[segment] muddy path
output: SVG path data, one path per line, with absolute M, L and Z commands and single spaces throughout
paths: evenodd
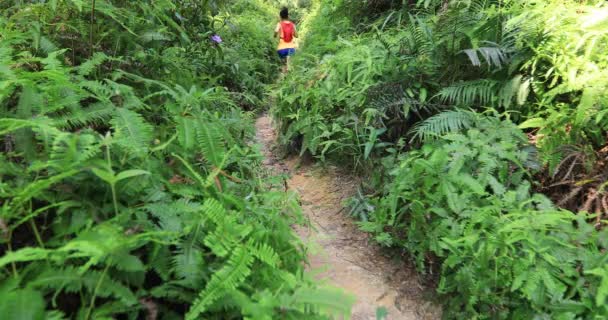
M 397 319 L 440 319 L 440 309 L 425 299 L 428 293 L 421 284 L 420 280 L 411 267 L 405 266 L 403 262 L 393 261 L 368 239 L 367 234 L 357 229 L 343 205 L 344 200 L 354 194 L 358 183 L 357 179 L 342 173 L 335 167 L 322 167 L 301 163 L 298 158 L 279 159 L 273 151 L 276 136 L 269 116 L 264 115 L 256 120 L 257 139 L 265 156 L 264 165 L 274 172 L 287 174 L 289 178 L 286 183 L 288 188 L 299 193 L 304 213 L 311 220 L 312 228 L 298 228 L 297 232 L 305 243 L 309 244 L 309 271 L 318 278 L 355 295 L 356 299 L 352 315 L 353 320 L 376 320 L 376 309 L 383 306 L 388 312 L 386 319 L 392 320 Z

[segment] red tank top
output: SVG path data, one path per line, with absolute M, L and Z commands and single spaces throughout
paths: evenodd
M 282 34 L 282 38 L 285 42 L 289 43 L 293 40 L 294 30 L 294 26 L 292 22 L 288 21 L 282 21 L 281 24 Z

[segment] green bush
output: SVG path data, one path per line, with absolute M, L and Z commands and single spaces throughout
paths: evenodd
M 275 187 L 260 174 L 261 154 L 249 143 L 253 138 L 252 113 L 242 110 L 244 96 L 256 107 L 263 95 L 262 84 L 272 81 L 273 63 L 261 63 L 266 56 L 247 59 L 272 50 L 271 36 L 250 22 L 267 17 L 267 8 L 259 4 L 252 11 L 240 12 L 235 31 L 213 27 L 219 16 L 228 17 L 231 7 L 220 1 L 179 1 L 179 7 L 171 1 L 94 1 L 95 8 L 90 1 L 15 2 L 0 15 L 0 231 L 1 254 L 0 261 L 0 309 L 5 319 L 130 319 L 149 318 L 176 319 L 276 319 L 322 319 L 349 312 L 350 300 L 332 289 L 320 287 L 304 275 L 305 249 L 290 226 L 304 221 L 294 196 L 271 190 Z M 217 32 L 223 34 L 226 42 L 215 45 L 208 37 Z
M 604 162 L 593 162 L 603 156 L 606 132 L 605 56 L 607 9 L 604 1 L 533 1 L 519 0 L 497 1 L 360 1 L 338 0 L 317 3 L 307 22 L 306 40 L 293 69 L 279 87 L 273 113 L 279 119 L 282 142 L 299 152 L 309 152 L 319 159 L 351 164 L 370 178 L 373 195 L 352 198 L 352 214 L 362 220 L 361 227 L 373 234 L 378 243 L 410 252 L 419 268 L 433 274 L 441 264 L 438 291 L 447 297 L 444 315 L 457 319 L 602 319 L 608 316 L 605 304 L 608 283 L 606 279 L 606 233 L 603 216 L 559 210 L 544 196 L 534 193 L 533 171 L 546 181 L 571 183 L 573 195 L 589 193 L 583 211 L 605 211 L 593 195 L 605 196 Z M 504 121 L 482 115 L 501 112 Z M 525 135 L 517 126 L 530 131 Z
M 367 158 L 362 144 L 370 141 L 372 129 L 362 130 L 361 120 L 371 113 L 377 115 L 375 129 L 382 129 L 385 135 L 377 137 L 379 142 L 396 143 L 418 122 L 443 110 L 458 107 L 471 108 L 480 112 L 492 109 L 510 113 L 512 121 L 535 131 L 543 162 L 552 175 L 563 160 L 574 153 L 570 150 L 584 151 L 587 162 L 583 170 L 590 171 L 591 164 L 596 158 L 593 152 L 603 146 L 606 129 L 605 102 L 606 58 L 603 54 L 607 42 L 606 13 L 608 9 L 603 1 L 546 1 L 542 3 L 522 0 L 495 1 L 412 1 L 404 7 L 400 1 L 359 1 L 337 0 L 319 4 L 311 15 L 304 45 L 298 58 L 294 59 L 294 72 L 281 85 L 275 114 L 283 123 L 282 132 L 286 143 L 303 138 L 299 151 L 307 150 L 322 158 L 330 151 L 334 158 L 351 159 L 357 165 Z M 334 133 L 316 123 L 334 123 L 348 131 L 343 137 L 333 137 Z M 379 74 L 365 67 L 366 52 L 372 52 L 373 67 Z M 307 147 L 322 142 L 332 144 L 328 150 Z M 305 132 L 299 128 L 311 124 L 315 133 Z M 355 85 L 348 81 L 345 71 L 357 81 Z M 356 96 L 358 100 L 350 102 L 345 97 Z M 350 138 L 352 131 L 363 139 Z M 324 108 L 315 108 L 313 104 L 321 104 Z M 376 155 L 384 155 L 380 147 Z M 295 113 L 304 108 L 306 113 Z
M 586 216 L 557 209 L 542 195 L 532 193 L 527 168 L 535 165 L 533 148 L 528 147 L 526 137 L 511 122 L 469 114 L 466 129 L 437 136 L 417 150 L 404 155 L 395 168 L 390 171 L 390 182 L 382 192 L 382 196 L 373 199 L 370 205 L 376 208 L 361 225 L 363 229 L 373 233 L 377 241 L 387 246 L 404 249 L 413 255 L 420 270 L 432 273 L 439 271 L 438 292 L 449 298 L 444 305 L 446 318 L 456 319 L 598 319 L 608 316 L 606 276 L 608 230 L 597 232 L 586 220 Z

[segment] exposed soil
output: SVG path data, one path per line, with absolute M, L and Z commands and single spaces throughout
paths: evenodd
M 401 261 L 394 261 L 369 240 L 367 234 L 359 230 L 347 213 L 343 205 L 344 200 L 353 195 L 358 184 L 358 179 L 341 172 L 338 168 L 316 166 L 300 158 L 279 159 L 273 149 L 276 136 L 269 116 L 263 115 L 256 121 L 257 139 L 263 146 L 263 152 L 266 158 L 264 164 L 275 173 L 284 173 L 289 176 L 286 187 L 299 193 L 305 215 L 310 219 L 312 228 L 300 228 L 296 230 L 300 236 L 309 246 L 309 272 L 314 273 L 316 277 L 355 295 L 356 299 L 352 314 L 352 320 L 376 320 L 376 309 L 383 306 L 388 312 L 386 319 L 441 319 L 441 309 L 424 298 L 429 294 L 411 266 Z

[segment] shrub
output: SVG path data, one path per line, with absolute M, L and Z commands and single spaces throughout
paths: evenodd
M 413 255 L 420 270 L 434 273 L 433 264 L 440 264 L 438 292 L 447 296 L 444 313 L 450 318 L 507 319 L 593 319 L 608 316 L 605 304 L 604 269 L 608 259 L 606 248 L 608 231 L 598 232 L 585 221 L 586 216 L 557 209 L 543 195 L 531 193 L 527 168 L 534 164 L 533 153 L 525 137 L 511 122 L 472 115 L 466 129 L 438 136 L 418 150 L 410 152 L 402 157 L 397 167 L 390 172 L 391 182 L 371 204 L 375 209 L 366 222 L 361 222 L 362 228 L 374 234 L 377 241 L 385 245 L 404 249 Z
M 214 16 L 229 10 L 217 1 L 180 1 L 180 7 L 169 1 L 78 1 L 18 2 L 0 16 L 0 238 L 0 297 L 0 310 L 6 319 L 112 319 L 116 318 L 211 319 L 273 319 L 278 317 L 322 319 L 349 312 L 349 299 L 331 289 L 320 287 L 304 275 L 305 251 L 290 225 L 304 222 L 295 198 L 273 189 L 260 173 L 261 154 L 248 142 L 253 138 L 251 113 L 239 108 L 238 94 L 261 98 L 260 85 L 253 80 L 269 81 L 272 67 L 241 60 L 271 47 L 268 36 L 253 37 L 259 30 L 235 32 L 226 50 L 208 40 Z M 227 89 L 222 67 L 236 61 L 247 67 L 229 74 L 236 85 Z M 240 17 L 248 25 L 255 16 L 264 16 L 263 9 Z M 248 42 L 259 44 L 259 48 L 246 46 Z

